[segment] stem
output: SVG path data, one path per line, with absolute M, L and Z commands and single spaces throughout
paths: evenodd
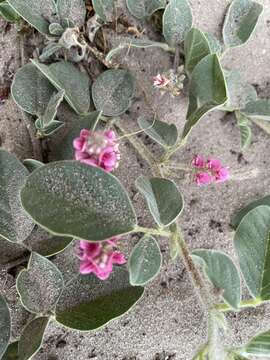
M 27 262 L 29 258 L 30 254 L 26 255 L 25 255 L 17 259 L 7 263 L 2 266 L 2 270 L 3 269 L 7 271 L 13 268 L 23 264 Z
M 41 142 L 36 136 L 36 130 L 33 122 L 29 115 L 27 114 L 22 110 L 21 113 L 27 129 L 28 131 L 31 142 L 33 155 L 34 159 L 41 161 L 43 161 L 43 156 L 42 151 Z
M 178 44 L 177 43 L 175 50 L 174 64 L 173 67 L 174 72 L 176 75 L 179 66 L 180 60 L 180 52 L 181 46 Z
M 136 227 L 133 231 L 134 232 L 141 232 L 147 235 L 155 235 L 159 236 L 170 237 L 171 235 L 172 234 L 168 231 L 160 229 L 148 228 L 137 226 Z
M 147 149 L 147 148 L 138 138 L 134 136 L 135 137 L 127 137 L 127 139 L 130 143 L 136 150 L 139 154 L 148 164 L 149 165 L 154 176 L 161 177 L 162 177 L 161 169 L 160 168 L 151 152 Z M 125 129 L 118 123 L 113 125 L 124 135 L 126 134 L 126 133 Z
M 181 139 L 179 142 L 172 147 L 168 149 L 168 151 L 166 152 L 161 160 L 161 162 L 165 163 L 169 161 L 172 155 L 180 149 L 186 144 L 186 140 L 185 139 Z
M 256 299 L 253 299 L 242 301 L 240 303 L 239 309 L 252 308 L 253 308 L 266 303 L 270 301 L 265 301 L 259 298 L 254 298 Z M 218 310 L 222 312 L 234 311 L 236 310 L 229 305 L 225 303 L 219 303 L 221 304 L 216 304 L 215 307 Z
M 205 308 L 209 311 L 213 306 L 211 299 L 209 297 L 209 290 L 196 266 L 181 233 L 180 227 L 177 224 L 175 232 L 176 238 L 176 239 L 180 248 L 182 257 L 184 261 L 185 265 L 199 295 L 201 301 Z

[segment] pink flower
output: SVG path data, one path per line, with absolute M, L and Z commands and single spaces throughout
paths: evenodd
M 160 88 L 164 87 L 168 85 L 169 81 L 166 77 L 160 74 L 159 74 L 155 76 L 153 80 L 155 81 L 153 83 L 155 87 Z
M 194 156 L 192 163 L 193 166 L 197 168 L 204 168 L 205 166 L 204 158 L 200 155 L 199 156 L 198 154 Z
M 229 179 L 230 175 L 229 169 L 227 167 L 223 167 L 219 159 L 211 158 L 206 161 L 204 160 L 203 156 L 199 155 L 195 155 L 193 159 L 192 164 L 195 169 L 195 178 L 194 176 L 195 181 L 199 186 L 206 185 L 210 184 L 214 182 L 219 183 L 224 182 Z
M 117 142 L 116 134 L 113 130 L 105 131 L 106 132 L 96 131 L 96 132 L 85 129 L 80 131 L 80 137 L 74 139 L 73 146 L 75 150 L 75 159 L 79 161 L 88 165 L 104 168 L 103 169 L 108 172 L 111 172 L 116 169 L 119 165 L 120 158 L 119 145 Z
M 113 265 L 116 264 L 121 265 L 126 263 L 124 255 L 120 252 L 114 250 L 119 237 L 114 237 L 110 239 L 103 242 L 97 242 L 93 243 L 85 241 L 80 241 L 79 250 L 79 259 L 81 260 L 80 267 L 80 274 L 87 274 L 94 273 L 99 279 L 104 280 L 108 279 L 110 275 L 113 270 Z
M 207 185 L 208 185 L 213 182 L 213 177 L 207 172 L 198 172 L 200 173 L 196 173 L 195 178 L 195 182 L 196 182 L 198 186 Z
M 226 167 L 221 167 L 217 172 L 216 170 L 215 179 L 216 177 L 216 182 L 223 182 L 227 181 L 230 177 L 230 173 L 228 168 Z

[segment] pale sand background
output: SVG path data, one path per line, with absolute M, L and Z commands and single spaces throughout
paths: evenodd
M 45 337 L 43 348 L 33 360 L 84 360 L 88 359 L 107 360 L 190 360 L 195 351 L 205 338 L 205 320 L 186 272 L 180 262 L 173 264 L 169 261 L 167 241 L 161 240 L 161 246 L 164 253 L 163 269 L 159 277 L 147 287 L 145 296 L 132 312 L 94 334 L 82 334 L 71 331 L 65 332 L 63 328 L 51 323 Z M 270 137 L 254 125 L 252 146 L 242 156 L 239 143 L 239 133 L 234 119 L 220 112 L 214 112 L 205 118 L 193 132 L 185 149 L 174 158 L 176 162 L 189 162 L 193 154 L 198 152 L 219 157 L 225 165 L 230 166 L 232 172 L 250 173 L 253 168 L 258 169 L 258 176 L 240 181 L 231 181 L 225 184 L 201 189 L 190 183 L 188 178 L 179 179 L 178 185 L 185 197 L 186 205 L 181 221 L 185 237 L 191 249 L 202 247 L 220 249 L 234 256 L 232 245 L 233 232 L 229 224 L 232 213 L 250 201 L 269 193 L 270 183 L 269 170 L 270 158 Z M 226 66 L 238 68 L 246 79 L 256 86 L 260 97 L 270 97 L 270 0 L 260 0 L 266 8 L 255 33 L 246 46 L 232 51 L 226 55 L 223 61 Z M 181 98 L 171 99 L 165 95 L 161 97 L 151 86 L 153 75 L 169 67 L 172 61 L 168 55 L 158 50 L 132 50 L 128 56 L 129 65 L 135 72 L 138 79 L 149 93 L 160 116 L 169 121 L 174 121 L 182 127 L 185 117 L 187 102 Z M 2 145 L 22 157 L 27 157 L 31 153 L 27 134 L 12 103 L 8 103 L 4 106 L 0 106 L 0 135 Z M 228 316 L 232 329 L 228 336 L 228 343 L 240 344 L 259 331 L 270 328 L 269 306 L 263 306 L 256 310 L 247 310 L 240 313 Z M 128 188 L 137 208 L 140 209 L 139 220 L 142 225 L 151 225 L 151 219 L 145 210 L 141 210 L 144 203 L 134 188 L 134 180 L 142 173 L 149 173 L 146 164 L 141 161 L 127 143 L 122 143 L 123 160 L 117 174 L 123 183 Z M 227 3 L 223 0 L 191 0 L 196 25 L 219 36 Z M 6 71 L 6 64 L 9 60 L 11 73 L 16 67 L 16 51 L 14 40 L 14 28 L 5 35 L 0 32 L 0 81 Z M 69 277 L 76 268 L 70 249 L 55 260 L 61 269 L 69 269 Z M 145 113 L 145 105 L 138 101 L 133 105 L 127 118 L 131 118 L 131 129 L 136 128 L 135 121 L 140 114 Z M 22 314 L 14 305 L 15 299 L 9 294 L 10 301 L 14 306 L 14 323 L 21 320 Z M 129 250 L 138 239 L 134 238 L 127 241 Z M 14 279 L 10 278 L 8 284 L 12 284 Z

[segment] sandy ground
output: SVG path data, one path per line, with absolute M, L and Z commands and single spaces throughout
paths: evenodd
M 47 330 L 43 347 L 33 360 L 84 360 L 88 359 L 107 360 L 190 360 L 199 346 L 204 340 L 206 333 L 205 319 L 185 269 L 180 261 L 174 264 L 169 259 L 167 242 L 163 239 L 159 239 L 164 257 L 162 273 L 147 287 L 145 296 L 132 312 L 95 333 L 83 334 L 66 330 L 52 322 Z M 239 133 L 233 118 L 220 112 L 215 112 L 204 118 L 193 132 L 185 149 L 175 157 L 175 162 L 180 163 L 190 162 L 193 154 L 198 153 L 219 157 L 230 168 L 236 179 L 222 185 L 198 188 L 186 177 L 179 175 L 178 184 L 184 195 L 186 205 L 181 221 L 185 239 L 192 250 L 200 247 L 220 249 L 234 256 L 232 244 L 233 231 L 229 224 L 231 215 L 242 206 L 253 200 L 269 193 L 270 181 L 269 173 L 270 137 L 254 125 L 252 146 L 243 155 L 240 148 Z M 223 62 L 226 66 L 239 69 L 245 78 L 256 87 L 260 96 L 265 97 L 270 96 L 270 0 L 260 0 L 266 8 L 255 33 L 246 46 L 232 51 L 224 57 Z M 129 65 L 153 102 L 153 107 L 162 119 L 175 122 L 181 128 L 184 122 L 187 102 L 183 97 L 172 99 L 168 95 L 162 96 L 152 88 L 152 76 L 172 65 L 171 57 L 158 50 L 132 50 L 127 58 Z M 270 328 L 270 319 L 269 306 L 263 306 L 255 310 L 247 310 L 227 316 L 232 327 L 228 334 L 226 342 L 230 344 L 240 344 L 247 341 L 255 333 Z M 3 146 L 22 157 L 29 156 L 30 150 L 28 136 L 20 121 L 20 115 L 9 101 L 8 105 L 0 105 L 0 137 Z M 117 174 L 130 193 L 139 212 L 139 220 L 142 226 L 151 224 L 151 219 L 144 207 L 143 199 L 135 193 L 134 182 L 141 173 L 148 174 L 149 170 L 125 140 L 121 145 L 123 154 L 123 160 Z M 196 25 L 219 36 L 227 2 L 223 0 L 191 0 Z M 0 32 L 0 77 L 7 72 L 5 64 L 12 56 L 11 71 L 16 67 L 16 49 L 14 45 L 14 28 L 6 34 Z M 129 129 L 135 129 L 138 115 L 146 113 L 146 106 L 139 99 L 132 106 L 126 118 Z M 69 276 L 76 271 L 71 249 L 67 250 L 53 261 L 62 269 L 69 269 Z M 136 243 L 137 237 L 125 241 L 125 250 L 128 251 Z M 18 318 L 15 322 L 23 319 L 18 308 L 14 316 Z M 258 174 L 252 173 L 255 168 Z

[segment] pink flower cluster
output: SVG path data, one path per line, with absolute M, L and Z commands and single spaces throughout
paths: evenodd
M 73 144 L 75 151 L 75 159 L 83 163 L 94 166 L 102 168 L 107 172 L 111 172 L 117 168 L 119 164 L 120 159 L 119 144 L 118 144 L 115 132 L 111 130 L 103 132 L 97 131 L 96 132 L 85 129 L 82 129 L 79 137 L 74 139 Z
M 208 185 L 215 182 L 219 183 L 224 182 L 229 179 L 230 175 L 228 167 L 223 167 L 221 163 L 218 159 L 211 158 L 205 161 L 203 157 L 200 155 L 196 155 L 193 159 L 192 164 L 195 169 L 196 169 L 195 178 L 195 182 L 200 186 L 204 185 Z
M 103 242 L 96 242 L 96 243 L 84 241 L 80 241 L 79 250 L 79 257 L 81 261 L 80 266 L 80 274 L 87 274 L 94 273 L 99 279 L 104 280 L 108 279 L 110 275 L 113 270 L 113 265 L 116 264 L 121 265 L 126 263 L 124 255 L 120 252 L 114 250 L 116 243 L 119 239 L 119 237 L 114 237 L 110 239 Z
M 155 76 L 153 80 L 154 80 L 153 83 L 155 87 L 160 88 L 166 87 L 170 81 L 164 76 L 160 74 L 159 74 Z

